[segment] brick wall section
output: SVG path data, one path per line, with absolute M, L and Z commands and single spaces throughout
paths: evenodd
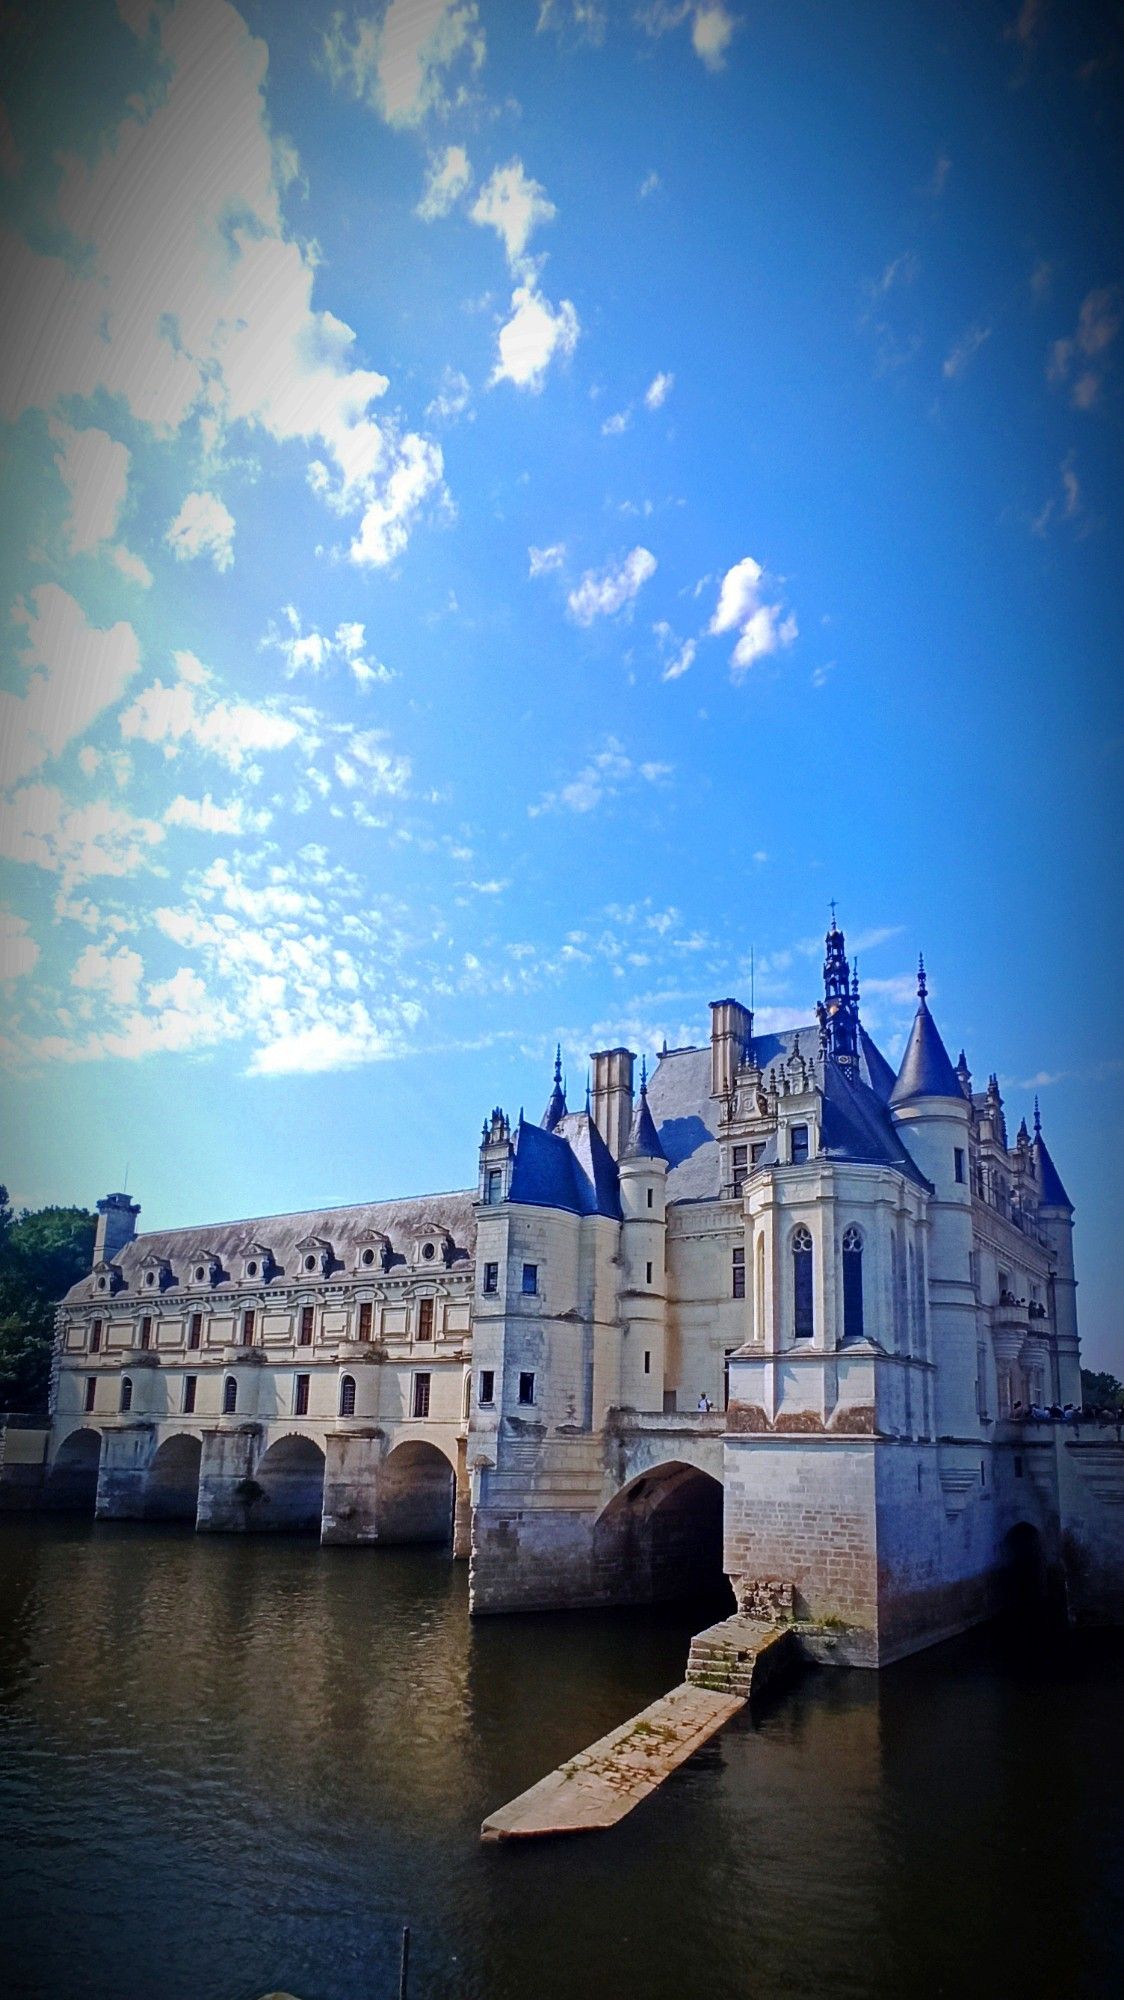
M 876 1629 L 878 1620 L 878 1583 L 874 1515 L 874 1446 L 858 1441 L 731 1437 L 726 1448 L 725 1568 L 733 1578 L 784 1577 L 794 1583 L 796 1616 L 821 1621 L 829 1619 Z

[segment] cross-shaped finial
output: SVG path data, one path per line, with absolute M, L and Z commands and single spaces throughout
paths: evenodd
M 836 902 L 834 898 L 830 900 L 831 922 L 831 926 L 833 930 L 836 928 Z
M 923 955 L 919 954 L 918 969 L 918 998 L 924 1000 L 927 995 L 927 983 Z

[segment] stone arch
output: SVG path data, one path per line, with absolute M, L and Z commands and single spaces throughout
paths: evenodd
M 257 1532 L 320 1532 L 323 1508 L 325 1453 L 313 1439 L 297 1432 L 279 1437 L 261 1456 L 249 1486 L 258 1489 L 247 1494 L 247 1527 Z
M 1002 1540 L 1000 1580 L 1000 1608 L 1005 1617 L 1017 1625 L 1040 1624 L 1051 1616 L 1055 1608 L 1058 1579 L 1050 1564 L 1043 1536 L 1035 1525 L 1024 1520 L 1013 1525 Z
M 724 1489 L 717 1477 L 682 1459 L 662 1463 L 634 1477 L 607 1503 L 594 1526 L 594 1566 L 609 1601 L 641 1603 L 680 1600 L 709 1604 L 719 1617 L 736 1608 L 723 1565 Z
M 407 1439 L 393 1447 L 380 1469 L 378 1501 L 378 1541 L 385 1543 L 434 1543 L 451 1546 L 456 1482 L 455 1463 L 441 1445 L 424 1439 Z
M 145 1481 L 144 1509 L 145 1519 L 164 1520 L 177 1519 L 195 1521 L 197 1512 L 202 1446 L 201 1437 L 196 1433 L 184 1432 L 171 1435 L 160 1444 L 154 1456 Z
M 52 1460 L 44 1491 L 44 1506 L 52 1510 L 87 1513 L 91 1516 L 95 1513 L 103 1437 L 101 1431 L 93 1427 L 83 1426 L 73 1431 L 61 1441 Z

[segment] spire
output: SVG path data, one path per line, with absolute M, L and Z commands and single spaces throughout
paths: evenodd
M 1044 1207 L 1063 1208 L 1072 1212 L 1073 1206 L 1062 1182 L 1041 1133 L 1041 1122 L 1037 1096 L 1035 1102 L 1034 1135 L 1034 1154 L 1038 1180 L 1040 1205 Z
M 971 1082 L 971 1073 L 967 1064 L 965 1051 L 963 1047 L 959 1053 L 956 1069 L 956 1073 L 962 1091 L 966 1099 L 970 1102 L 972 1097 Z
M 553 1089 L 541 1122 L 542 1128 L 548 1131 L 553 1132 L 567 1112 L 565 1089 L 562 1073 L 561 1047 L 557 1044 L 553 1078 Z
M 919 958 L 917 1012 L 890 1100 L 891 1107 L 896 1108 L 915 1098 L 937 1096 L 963 1100 L 963 1090 L 960 1078 L 952 1065 L 927 1005 L 927 985 L 923 958 Z
M 642 1058 L 640 1092 L 627 1141 L 622 1154 L 622 1159 L 642 1157 L 657 1159 L 667 1159 L 660 1141 L 654 1119 L 648 1104 L 647 1091 L 646 1062 Z
M 853 1080 L 858 1074 L 858 993 L 857 968 L 853 982 L 845 951 L 845 938 L 836 921 L 836 906 L 832 900 L 830 927 L 825 937 L 824 982 L 824 1001 L 817 1006 L 821 1049 Z
M 1041 1139 L 1041 1123 L 1039 1101 L 1037 1093 L 1034 1099 L 1034 1136 L 1036 1141 Z

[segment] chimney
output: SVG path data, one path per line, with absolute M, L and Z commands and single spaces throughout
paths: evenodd
M 117 1192 L 97 1201 L 98 1219 L 94 1249 L 94 1265 L 104 1260 L 112 1261 L 121 1249 L 136 1236 L 136 1220 L 140 1212 L 140 1205 L 132 1202 L 126 1193 Z
M 631 1126 L 633 1110 L 633 1082 L 634 1054 L 622 1047 L 591 1054 L 593 1069 L 591 1108 L 593 1120 L 614 1159 L 619 1159 L 626 1145 Z
M 753 1031 L 753 1013 L 736 1000 L 727 998 L 711 1004 L 712 1097 L 726 1098 L 733 1092 L 738 1067 L 746 1055 Z

